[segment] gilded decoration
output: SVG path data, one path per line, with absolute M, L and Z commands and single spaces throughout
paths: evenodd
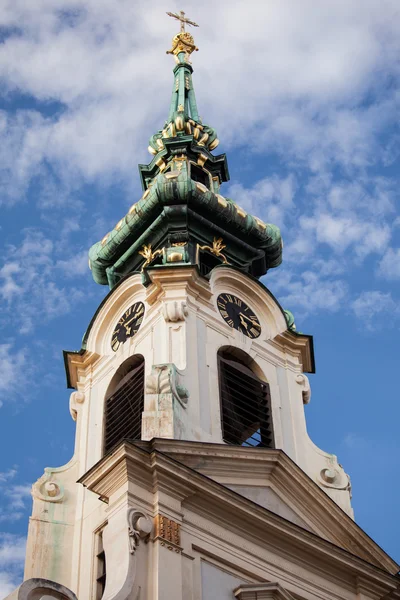
M 216 256 L 222 258 L 223 263 L 227 265 L 228 261 L 226 257 L 222 252 L 226 247 L 227 246 L 223 244 L 223 240 L 222 238 L 218 238 L 218 239 L 214 237 L 213 243 L 212 247 L 207 245 L 199 246 L 198 247 L 199 250 L 207 250 Z
M 160 249 L 156 250 L 153 252 L 151 246 L 151 244 L 147 245 L 144 245 L 142 249 L 139 253 L 142 256 L 146 259 L 142 267 L 141 271 L 143 272 L 144 269 L 158 256 L 163 255 L 164 251 L 164 249 Z
M 172 46 L 171 50 L 167 51 L 167 54 L 174 54 L 176 57 L 179 53 L 184 52 L 188 56 L 194 51 L 198 50 L 194 42 L 193 36 L 189 33 L 185 31 L 185 24 L 195 27 L 199 25 L 185 17 L 184 11 L 180 11 L 179 15 L 171 12 L 167 12 L 167 15 L 176 19 L 180 22 L 180 33 L 174 36 L 172 42 Z
M 158 514 L 155 518 L 155 538 L 160 540 L 162 546 L 166 546 L 170 550 L 179 553 L 181 550 L 180 544 L 181 544 L 180 528 L 180 524 L 170 519 L 165 516 Z

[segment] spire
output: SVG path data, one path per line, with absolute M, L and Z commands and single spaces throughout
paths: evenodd
M 148 164 L 139 164 L 139 170 L 143 191 L 142 197 L 130 207 L 129 211 L 101 241 L 93 245 L 89 252 L 90 266 L 95 281 L 113 287 L 129 273 L 142 272 L 146 286 L 149 281 L 147 270 L 196 264 L 203 277 L 208 278 L 214 267 L 229 264 L 255 277 L 261 277 L 269 269 L 279 265 L 282 257 L 282 245 L 279 229 L 249 214 L 231 199 L 221 196 L 219 187 L 230 178 L 225 154 L 216 155 L 212 153 L 219 143 L 215 129 L 202 122 L 199 116 L 192 79 L 193 68 L 189 58 L 197 48 L 191 34 L 185 30 L 185 25 L 198 26 L 181 13 L 166 13 L 180 22 L 180 32 L 173 37 L 172 46 L 168 53 L 174 55 L 175 60 L 173 89 L 169 115 L 164 127 L 150 138 L 149 149 L 153 160 Z
M 199 116 L 192 78 L 193 68 L 190 61 L 190 55 L 198 49 L 191 34 L 185 30 L 185 25 L 199 27 L 196 23 L 186 18 L 184 12 L 180 10 L 179 14 L 167 12 L 168 15 L 180 21 L 180 32 L 173 37 L 171 49 L 166 54 L 174 54 L 176 65 L 173 71 L 174 75 L 174 81 L 170 109 L 168 118 L 163 129 L 149 139 L 149 152 L 154 155 L 165 148 L 163 139 L 179 137 L 186 135 L 192 135 L 198 146 L 205 147 L 210 151 L 214 150 L 219 144 L 216 131 L 207 125 L 203 124 Z

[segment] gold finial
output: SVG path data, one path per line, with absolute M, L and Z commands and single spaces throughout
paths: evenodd
M 195 27 L 199 27 L 199 25 L 185 17 L 185 12 L 181 10 L 179 14 L 168 12 L 166 13 L 167 15 L 176 19 L 180 21 L 180 27 L 181 33 L 185 33 L 185 23 L 188 23 L 187 24 Z
M 194 42 L 193 36 L 185 30 L 185 24 L 193 26 L 198 28 L 199 25 L 192 21 L 186 18 L 183 10 L 179 14 L 168 12 L 166 14 L 180 21 L 180 33 L 174 36 L 172 42 L 172 46 L 171 50 L 167 51 L 167 54 L 173 54 L 177 57 L 179 53 L 185 52 L 186 61 L 188 60 L 191 53 L 198 50 Z M 177 61 L 180 59 L 176 58 Z

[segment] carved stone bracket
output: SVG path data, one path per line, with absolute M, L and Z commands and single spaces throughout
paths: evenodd
M 166 546 L 168 550 L 174 551 L 178 553 L 182 552 L 180 530 L 180 524 L 172 520 L 165 516 L 158 514 L 155 518 L 155 540 L 159 539 L 162 546 Z
M 72 419 L 75 421 L 77 420 L 77 415 L 78 409 L 77 404 L 81 404 L 83 403 L 85 399 L 85 395 L 83 392 L 75 391 L 71 393 L 69 403 L 69 408 Z
M 303 374 L 299 374 L 296 378 L 296 382 L 301 386 L 303 387 L 302 393 L 303 399 L 303 403 L 307 405 L 310 401 L 311 395 L 311 390 L 309 381 L 307 376 Z
M 166 322 L 173 322 L 184 321 L 188 313 L 187 304 L 183 301 L 168 301 L 162 303 L 162 313 L 164 318 Z
M 179 383 L 179 379 L 182 374 L 173 363 L 165 363 L 167 364 L 153 365 L 151 374 L 147 377 L 146 384 L 146 394 L 155 394 L 159 395 L 164 394 L 172 394 L 175 399 L 185 408 L 189 397 L 189 392 L 186 387 L 185 387 Z
M 146 543 L 147 543 L 150 537 L 153 525 L 151 519 L 143 512 L 130 508 L 127 514 L 129 543 L 130 553 L 134 555 L 141 539 Z

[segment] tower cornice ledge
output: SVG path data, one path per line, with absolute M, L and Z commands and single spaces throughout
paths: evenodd
M 387 593 L 397 588 L 394 576 L 400 567 L 359 527 L 281 450 L 237 447 L 226 445 L 154 439 L 149 442 L 124 442 L 95 465 L 78 481 L 106 502 L 123 487 L 133 493 L 139 484 L 154 493 L 154 517 L 159 511 L 157 498 L 170 498 L 176 508 L 176 499 L 181 503 L 184 524 L 186 510 L 190 512 L 192 525 L 194 512 L 198 518 L 198 527 L 203 518 L 214 521 L 220 538 L 228 531 L 231 544 L 234 537 L 241 548 L 244 540 L 265 548 L 271 546 L 275 554 L 283 554 L 290 560 L 305 560 L 310 567 L 314 553 L 319 571 L 323 568 L 325 577 L 342 579 L 344 575 L 366 578 Z M 238 477 L 260 477 L 278 493 L 280 489 L 313 524 L 318 534 L 303 528 L 239 494 L 227 487 L 227 476 L 232 471 L 231 481 Z

